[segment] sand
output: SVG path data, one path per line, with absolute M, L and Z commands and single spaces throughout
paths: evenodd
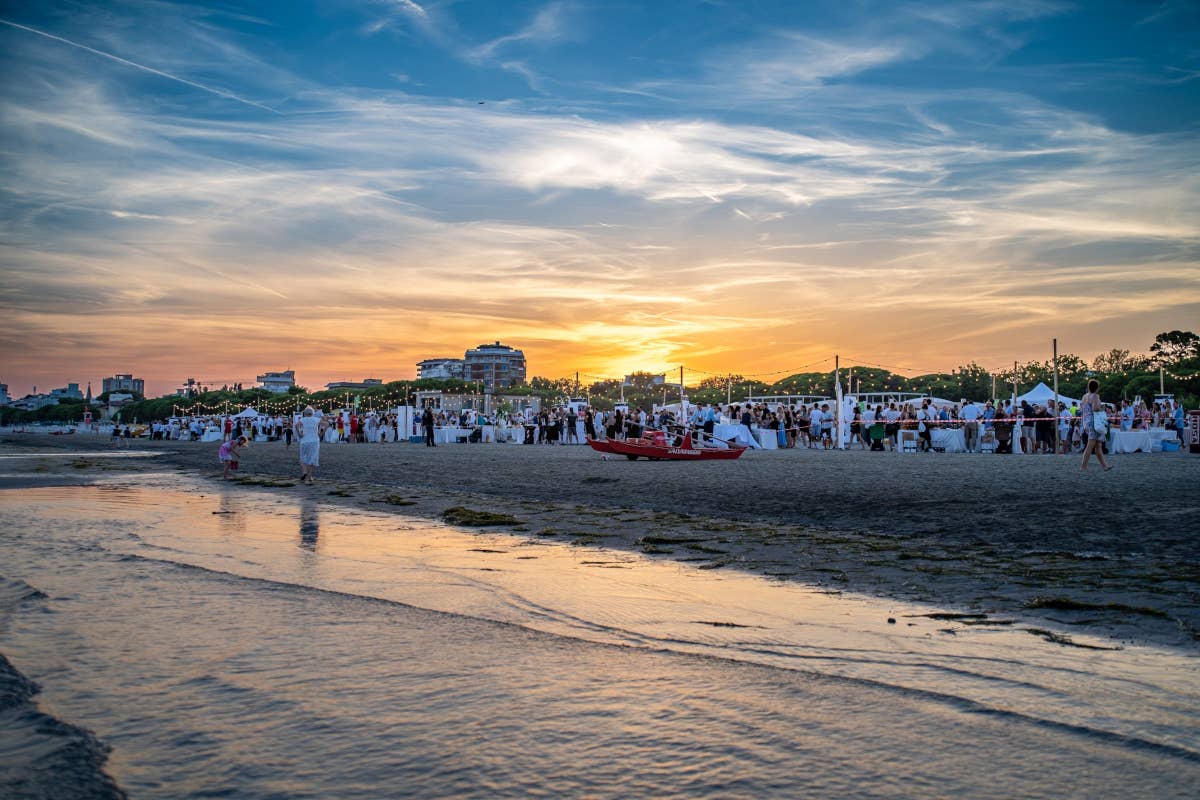
M 828 591 L 869 593 L 969 612 L 1024 615 L 1114 641 L 1200 648 L 1200 457 L 1183 454 L 1114 455 L 1115 470 L 1080 472 L 1078 456 L 1005 456 L 806 451 L 749 452 L 737 461 L 692 463 L 607 460 L 583 446 L 449 445 L 432 448 L 411 444 L 323 445 L 317 484 L 299 484 L 298 448 L 258 442 L 243 452 L 241 478 L 261 491 L 317 494 L 326 502 L 440 519 L 451 507 L 510 516 L 488 529 L 567 541 L 575 545 L 631 549 L 709 569 L 735 569 L 827 587 Z M 126 471 L 180 469 L 220 481 L 216 443 L 138 442 L 134 448 L 163 452 L 151 461 L 86 458 L 7 462 L 10 476 L 26 471 L 41 481 L 82 480 Z M 104 438 L 8 434 L 0 444 L 3 452 L 107 449 Z

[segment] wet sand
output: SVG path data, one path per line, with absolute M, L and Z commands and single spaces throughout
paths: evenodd
M 258 442 L 243 454 L 241 480 L 264 491 L 315 495 L 328 502 L 440 519 L 453 507 L 504 515 L 490 530 L 635 550 L 711 568 L 737 569 L 826 587 L 830 591 L 863 592 L 976 612 L 1029 614 L 1093 636 L 1196 648 L 1200 643 L 1200 458 L 1178 453 L 1113 456 L 1114 471 L 1080 473 L 1078 457 L 792 451 L 751 452 L 734 462 L 686 463 L 604 460 L 588 448 L 511 445 L 323 445 L 317 485 L 299 485 L 298 447 Z M 180 469 L 220 481 L 215 443 L 141 442 L 134 448 L 162 453 L 144 462 L 73 455 L 54 460 L 4 460 L 5 481 L 70 481 L 123 471 Z M 104 438 L 8 434 L 0 445 L 0 453 L 107 450 Z

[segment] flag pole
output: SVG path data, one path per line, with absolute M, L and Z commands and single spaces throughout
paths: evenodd
M 1054 397 L 1054 407 L 1052 412 L 1055 435 L 1055 453 L 1058 454 L 1060 449 L 1060 427 L 1058 423 L 1059 417 L 1059 378 L 1057 344 L 1057 338 L 1053 338 L 1053 365 Z

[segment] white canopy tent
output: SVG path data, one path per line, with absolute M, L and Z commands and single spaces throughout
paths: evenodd
M 1038 385 L 1029 391 L 1015 398 L 1018 404 L 1024 401 L 1033 404 L 1044 404 L 1053 401 L 1054 397 L 1054 393 L 1053 389 L 1040 382 Z M 1067 403 L 1078 403 L 1078 399 L 1069 397 L 1060 393 L 1058 397 L 1059 401 Z
M 236 419 L 244 419 L 257 418 L 262 415 L 257 411 L 251 407 L 248 407 L 241 412 L 232 417 Z

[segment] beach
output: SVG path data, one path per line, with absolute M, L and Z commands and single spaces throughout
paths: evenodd
M 860 592 L 989 613 L 1022 613 L 1122 641 L 1147 641 L 1195 649 L 1200 640 L 1200 459 L 1183 453 L 1114 456 L 1115 470 L 1080 472 L 1078 456 L 1002 456 L 808 451 L 749 452 L 737 461 L 700 463 L 605 460 L 585 446 L 356 444 L 323 445 L 317 485 L 299 485 L 298 448 L 257 442 L 242 455 L 241 481 L 260 491 L 319 497 L 322 502 L 438 519 L 455 507 L 511 516 L 512 521 L 490 529 L 640 552 L 710 568 L 732 569 L 844 591 Z M 141 441 L 136 449 L 160 453 L 155 462 L 207 478 L 220 478 L 215 444 Z M 27 448 L 96 449 L 91 437 L 7 436 L 11 453 Z M 107 470 L 148 467 L 84 459 L 84 464 L 41 465 L 69 481 Z
M 1062 797 L 1193 796 L 1200 785 L 1199 695 L 1195 685 L 1195 508 L 1152 501 L 1125 482 L 1139 474 L 1162 491 L 1179 493 L 1197 474 L 1188 457 L 1124 457 L 1112 473 L 1073 476 L 1067 459 L 805 452 L 749 453 L 737 462 L 676 464 L 606 460 L 582 447 L 323 445 L 317 484 L 300 484 L 296 448 L 257 442 L 243 453 L 238 481 L 222 481 L 214 444 L 145 441 L 116 451 L 86 437 L 7 436 L 0 452 L 0 789 L 14 797 L 583 797 Z M 1088 485 L 1105 485 L 1129 506 L 1034 521 L 1058 503 L 1075 503 Z M 1033 476 L 1058 489 L 1025 508 L 1004 486 Z M 991 526 L 989 492 L 1007 513 Z

